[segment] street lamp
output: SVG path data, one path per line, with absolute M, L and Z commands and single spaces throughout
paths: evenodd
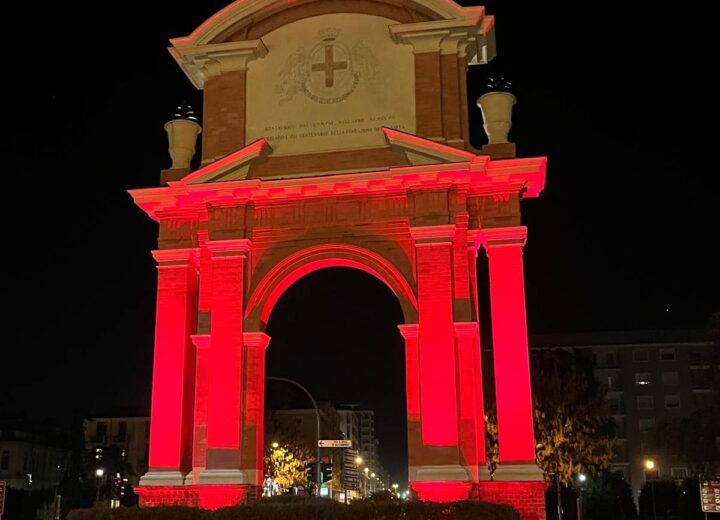
M 657 517 L 656 512 L 656 505 L 654 483 L 655 479 L 651 477 L 650 481 L 651 493 L 652 500 L 653 520 L 656 520 Z M 644 463 L 646 482 L 648 479 L 648 472 L 651 472 L 655 470 L 656 466 L 655 462 L 651 459 L 645 459 Z
M 400 498 L 400 494 L 398 492 L 399 484 L 395 483 L 394 483 L 390 486 L 392 487 L 395 494 L 396 494 L 397 498 Z
M 271 445 L 272 448 L 275 449 L 279 448 L 279 443 L 277 442 L 273 442 Z

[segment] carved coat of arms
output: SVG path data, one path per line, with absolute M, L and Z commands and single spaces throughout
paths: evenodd
M 299 94 L 304 95 L 315 102 L 325 104 L 336 103 L 347 99 L 361 82 L 371 89 L 377 89 L 381 82 L 378 60 L 362 40 L 358 40 L 350 48 L 340 37 L 341 30 L 331 28 L 321 30 L 317 35 L 317 43 L 307 52 L 304 47 L 300 47 L 289 56 L 279 73 L 276 90 L 280 96 L 280 105 L 285 104 Z

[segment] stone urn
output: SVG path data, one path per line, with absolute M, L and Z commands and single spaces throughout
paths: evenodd
M 172 169 L 189 169 L 191 160 L 194 156 L 196 149 L 197 138 L 201 131 L 201 126 L 194 120 L 182 118 L 177 118 L 167 122 L 164 127 L 168 135 L 169 147 L 169 151 L 172 161 Z
M 505 91 L 490 91 L 479 97 L 477 101 L 477 106 L 481 109 L 484 123 L 483 127 L 488 137 L 488 144 L 495 144 L 508 143 L 508 135 L 512 125 L 512 107 L 516 102 L 516 98 L 512 93 Z

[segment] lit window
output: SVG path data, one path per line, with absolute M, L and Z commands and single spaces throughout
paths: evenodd
M 637 385 L 650 385 L 651 383 L 651 374 L 649 373 L 636 373 L 635 376 L 635 381 Z
M 673 348 L 663 348 L 661 349 L 660 350 L 660 360 L 663 361 L 675 361 L 675 349 Z
M 665 394 L 664 399 L 665 408 L 680 408 L 680 396 L 678 395 L 666 395 Z
M 662 371 L 662 384 L 666 386 L 676 386 L 679 384 L 679 380 L 678 373 L 674 371 Z
M 637 396 L 637 408 L 640 410 L 650 410 L 654 408 L 654 401 L 653 396 Z
M 638 362 L 647 362 L 648 360 L 648 353 L 647 349 L 636 349 L 638 350 L 633 350 L 633 361 Z

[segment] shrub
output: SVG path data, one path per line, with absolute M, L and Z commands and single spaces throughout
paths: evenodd
M 212 515 L 209 511 L 200 509 L 180 506 L 173 506 L 171 507 L 143 508 L 136 508 L 138 507 L 113 509 L 105 508 L 81 509 L 70 511 L 68 516 L 68 520 L 210 520 Z
M 178 507 L 100 509 L 84 509 L 72 511 L 67 520 L 279 520 L 395 520 L 402 518 L 409 520 L 519 520 L 519 514 L 509 506 L 470 501 L 444 504 L 427 502 L 375 501 L 366 501 L 345 505 L 325 499 L 310 497 L 277 497 L 249 505 L 243 505 L 221 508 L 214 512 L 194 508 Z

